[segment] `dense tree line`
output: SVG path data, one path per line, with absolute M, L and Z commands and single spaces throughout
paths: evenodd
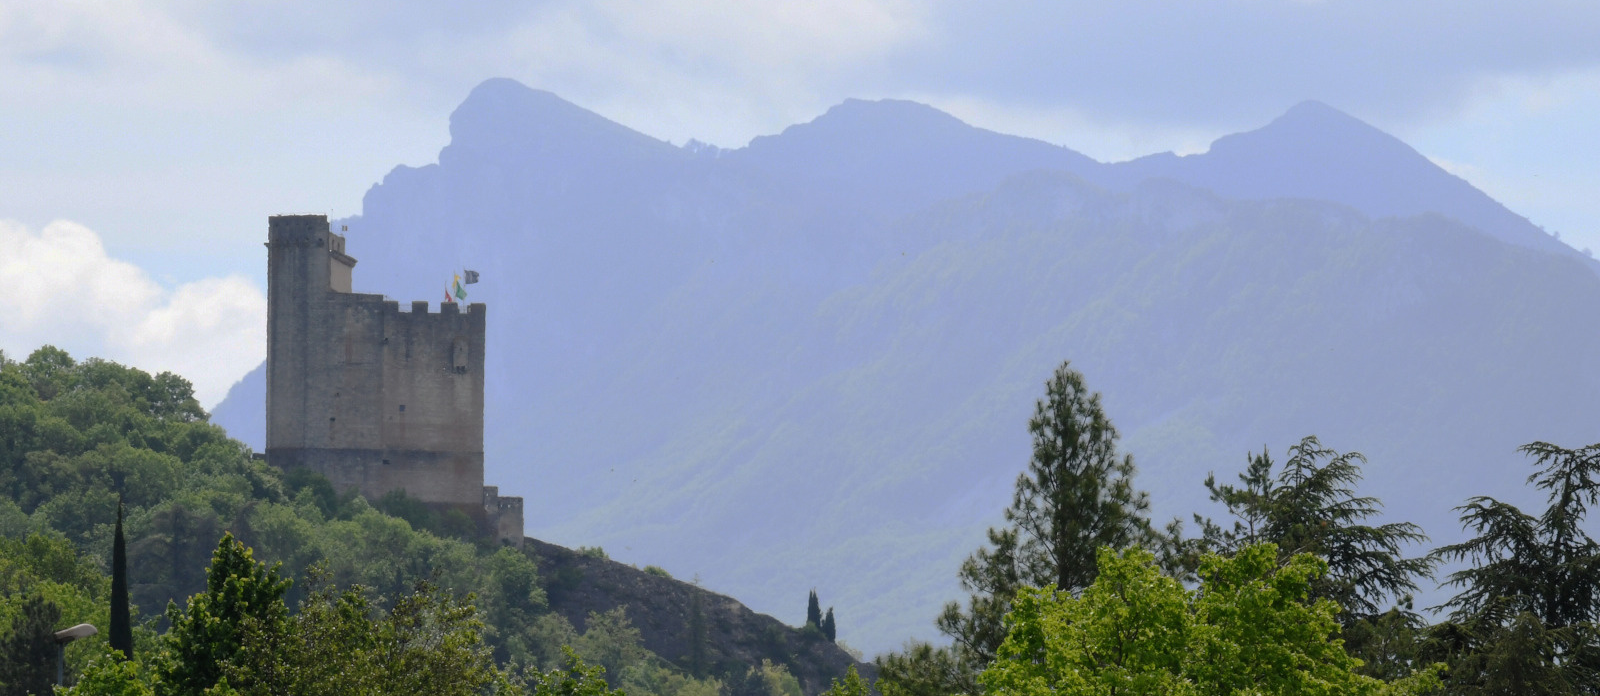
M 1267 450 L 1250 456 L 1234 484 L 1208 477 L 1203 484 L 1232 519 L 1218 522 L 1195 514 L 1199 535 L 1188 537 L 1177 520 L 1159 529 L 1149 521 L 1146 496 L 1133 486 L 1134 461 L 1116 450 L 1117 434 L 1081 375 L 1064 363 L 1051 378 L 1029 424 L 1034 453 L 999 526 L 959 569 L 968 600 L 947 605 L 935 624 L 951 641 L 946 647 L 917 642 L 878 658 L 880 692 L 887 696 L 999 693 L 1311 693 L 1600 694 L 1600 546 L 1582 530 L 1585 513 L 1600 497 L 1600 444 L 1572 450 L 1540 441 L 1521 448 L 1537 468 L 1528 481 L 1548 494 L 1548 508 L 1536 516 L 1489 497 L 1476 497 L 1457 509 L 1473 538 L 1414 558 L 1405 551 L 1426 541 L 1423 530 L 1410 523 L 1371 523 L 1382 511 L 1381 501 L 1356 494 L 1364 459 L 1358 452 L 1339 453 L 1310 436 L 1291 446 L 1281 466 Z M 1443 607 L 1449 617 L 1430 625 L 1413 605 L 1412 596 L 1444 561 L 1467 565 L 1444 580 L 1458 592 Z M 1259 592 L 1278 584 L 1271 601 L 1286 614 L 1223 627 L 1213 621 L 1261 607 Z M 1250 656 L 1262 663 L 1233 662 L 1226 673 L 1204 673 L 1194 656 Z M 1293 637 L 1260 633 L 1290 624 L 1303 629 Z M 1301 664 L 1297 673 L 1260 671 L 1273 664 Z M 1271 644 L 1301 651 L 1272 657 L 1262 650 Z
M 304 472 L 283 477 L 206 421 L 185 381 L 43 348 L 19 363 L 0 358 L 0 656 L 0 694 L 41 693 L 53 680 L 53 629 L 81 622 L 115 627 L 115 652 L 104 634 L 71 644 L 67 663 L 83 694 L 459 693 L 702 696 L 802 696 L 793 675 L 769 662 L 715 678 L 683 672 L 644 649 L 623 610 L 590 617 L 582 634 L 547 608 L 536 565 L 526 554 L 473 539 L 460 519 L 440 516 L 398 492 L 372 504 Z M 1117 450 L 1118 435 L 1082 376 L 1064 363 L 1051 377 L 1028 425 L 1034 451 L 1003 520 L 958 571 L 968 599 L 947 605 L 935 621 L 949 645 L 916 644 L 877 659 L 881 678 L 871 686 L 852 671 L 829 691 L 832 696 L 905 696 L 1072 693 L 1585 694 L 1600 692 L 1600 547 L 1584 530 L 1588 507 L 1600 501 L 1600 445 L 1571 449 L 1540 441 L 1521 448 L 1534 464 L 1528 483 L 1547 493 L 1545 509 L 1530 513 L 1491 497 L 1474 497 L 1457 509 L 1472 538 L 1414 558 L 1406 550 L 1427 540 L 1414 524 L 1373 524 L 1383 505 L 1357 493 L 1364 458 L 1308 437 L 1289 447 L 1281 464 L 1263 449 L 1231 483 L 1202 482 L 1230 519 L 1195 518 L 1196 536 L 1177 523 L 1154 525 L 1131 457 Z M 1453 564 L 1444 619 L 1429 624 L 1411 598 L 1444 562 Z M 811 593 L 806 627 L 833 639 L 834 621 Z M 113 583 L 104 566 L 129 569 Z

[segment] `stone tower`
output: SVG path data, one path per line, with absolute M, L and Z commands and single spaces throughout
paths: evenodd
M 520 547 L 522 539 L 522 499 L 498 496 L 496 487 L 484 487 L 483 462 L 485 306 L 444 303 L 434 315 L 425 301 L 412 302 L 408 312 L 380 295 L 352 292 L 352 272 L 357 260 L 346 254 L 344 237 L 331 232 L 326 215 L 289 215 L 269 217 L 268 262 L 268 325 L 266 459 L 282 469 L 309 468 L 326 476 L 338 491 L 354 488 L 371 500 L 398 489 L 440 511 L 458 511 L 475 521 L 483 532 Z

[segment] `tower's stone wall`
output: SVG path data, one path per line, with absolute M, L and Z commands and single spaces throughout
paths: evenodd
M 472 303 L 464 312 L 452 302 L 431 313 L 427 302 L 412 302 L 408 312 L 381 296 L 351 292 L 354 259 L 345 253 L 343 236 L 332 233 L 325 216 L 274 216 L 269 219 L 268 259 L 267 461 L 283 468 L 307 467 L 325 475 L 339 491 L 354 488 L 371 499 L 398 489 L 441 510 L 457 510 L 475 520 L 484 531 L 521 546 L 521 498 L 502 498 L 483 486 L 483 439 L 485 306 Z

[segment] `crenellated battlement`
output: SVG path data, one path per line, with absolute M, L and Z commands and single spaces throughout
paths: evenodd
M 483 488 L 483 408 L 486 307 L 444 303 L 433 313 L 426 301 L 410 302 L 410 312 L 381 295 L 352 292 L 350 274 L 357 261 L 345 253 L 345 238 L 330 231 L 325 215 L 270 217 L 269 222 L 269 288 L 267 386 L 267 460 L 283 468 L 308 467 L 323 473 L 340 490 L 355 488 L 371 499 L 399 489 L 437 508 L 459 510 L 478 520 L 486 533 L 509 532 L 514 517 L 516 544 L 521 545 L 521 502 L 503 511 L 486 507 Z

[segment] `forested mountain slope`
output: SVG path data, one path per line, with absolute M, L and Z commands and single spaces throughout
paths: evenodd
M 954 570 L 1001 511 L 1030 451 L 1025 423 L 1051 369 L 1069 359 L 1104 400 L 1164 518 L 1203 508 L 1205 473 L 1239 470 L 1247 453 L 1315 434 L 1331 447 L 1368 454 L 1366 492 L 1383 498 L 1392 516 L 1418 522 L 1439 542 L 1457 537 L 1453 507 L 1469 494 L 1521 491 L 1517 445 L 1539 439 L 1569 444 L 1591 441 L 1600 394 L 1600 279 L 1592 264 L 1397 141 L 1323 105 L 1301 105 L 1264 130 L 1223 139 L 1209 154 L 1103 166 L 1062 147 L 975 130 L 931 109 L 903 102 L 847 102 L 814 121 L 734 150 L 677 147 L 635 133 L 546 94 L 501 79 L 480 85 L 452 117 L 452 140 L 435 165 L 397 168 L 367 195 L 362 216 L 348 220 L 357 287 L 402 299 L 435 299 L 455 268 L 482 272 L 469 300 L 489 304 L 487 477 L 526 500 L 529 533 L 569 545 L 602 543 L 620 561 L 659 565 L 797 623 L 800 597 L 812 586 L 838 608 L 840 638 L 871 651 L 892 648 L 909 635 L 929 636 L 938 604 L 955 597 Z

